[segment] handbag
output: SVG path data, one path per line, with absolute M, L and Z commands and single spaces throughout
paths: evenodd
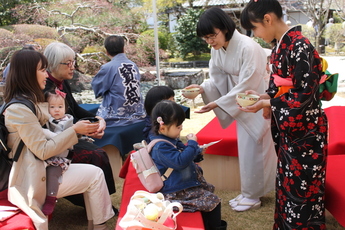
M 328 64 L 325 58 L 320 57 L 322 65 L 322 71 L 324 72 L 323 79 L 324 77 L 324 81 L 322 82 L 320 82 L 320 86 L 319 90 L 320 94 L 320 99 L 326 101 L 330 101 L 334 96 L 337 92 L 338 84 L 338 78 L 339 74 L 337 73 L 332 74 L 327 70 L 328 68 Z
M 326 77 L 325 82 L 324 82 L 321 84 L 319 89 L 320 95 L 321 100 L 330 101 L 334 96 L 337 92 L 338 84 L 338 78 L 339 74 L 338 73 L 332 74 L 327 70 L 326 69 L 325 74 Z
M 164 185 L 163 181 L 167 179 L 172 172 L 173 168 L 169 168 L 162 176 L 160 173 L 151 157 L 150 153 L 155 144 L 159 142 L 165 142 L 169 143 L 175 147 L 170 141 L 163 139 L 154 139 L 147 145 L 144 140 L 142 143 L 142 148 L 132 153 L 131 154 L 131 161 L 135 169 L 140 181 L 146 189 L 150 192 L 157 192 L 162 189 Z
M 8 188 L 9 178 L 13 163 L 13 162 L 18 160 L 24 146 L 24 143 L 21 139 L 12 159 L 8 156 L 11 150 L 7 145 L 7 140 L 9 132 L 6 127 L 5 122 L 4 113 L 7 107 L 14 103 L 20 103 L 26 105 L 36 116 L 36 109 L 34 104 L 29 100 L 20 97 L 18 98 L 14 98 L 9 102 L 1 106 L 0 111 L 0 177 L 0 191 L 4 191 Z
M 129 203 L 127 207 L 127 211 L 119 223 L 119 226 L 124 229 L 131 230 L 144 230 L 148 229 L 163 230 L 173 230 L 177 228 L 176 217 L 183 209 L 182 205 L 178 202 L 171 202 L 164 199 L 164 195 L 161 193 L 151 193 L 141 190 L 137 190 L 131 198 Z

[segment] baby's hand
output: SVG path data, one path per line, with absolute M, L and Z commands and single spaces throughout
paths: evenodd
M 186 136 L 187 140 L 192 140 L 197 141 L 197 136 L 195 134 L 191 133 Z

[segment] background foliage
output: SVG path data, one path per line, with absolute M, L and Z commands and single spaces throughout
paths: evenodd
M 194 56 L 199 55 L 203 52 L 209 51 L 208 45 L 200 38 L 196 34 L 196 26 L 199 18 L 203 11 L 204 10 L 192 9 L 186 10 L 186 14 L 181 17 L 178 21 L 176 30 L 178 30 L 174 36 L 177 45 L 177 49 L 180 53 L 180 55 L 183 59 L 188 53 L 192 53 Z
M 16 6 L 22 4 L 24 5 L 33 1 L 28 0 L 0 0 L 0 26 L 8 25 L 17 23 L 17 18 L 13 16 L 15 9 Z M 38 2 L 44 2 L 47 0 L 35 0 Z
M 102 64 L 110 60 L 105 54 L 103 44 L 105 37 L 114 34 L 122 36 L 127 40 L 126 54 L 141 67 L 155 65 L 154 34 L 147 22 L 152 13 L 152 0 L 25 0 L 0 0 L 0 73 L 6 66 L 12 53 L 27 43 L 37 43 L 44 49 L 46 45 L 53 41 L 63 42 L 70 46 L 76 51 L 79 70 L 84 73 L 94 75 Z M 202 60 L 209 59 L 209 46 L 196 36 L 196 24 L 200 15 L 206 7 L 191 7 L 194 0 L 174 0 L 170 1 L 156 0 L 158 14 L 159 28 L 158 27 L 159 53 L 160 61 L 164 62 L 170 60 Z M 339 24 L 333 28 L 331 39 L 332 46 L 338 52 L 342 51 L 345 33 Z M 329 13 L 329 5 L 312 17 L 322 25 Z M 303 31 L 318 48 L 317 42 L 321 35 L 304 26 Z M 168 15 L 172 11 L 177 18 L 177 26 L 174 33 L 169 32 Z M 345 19 L 343 8 L 334 5 L 333 9 L 338 9 L 333 15 L 337 23 Z M 267 48 L 271 46 L 260 39 L 254 38 L 260 45 Z M 234 13 L 230 15 L 238 25 L 238 16 Z M 317 6 L 321 7 L 325 0 L 318 0 Z M 285 5 L 292 9 L 296 6 L 286 3 Z M 314 12 L 312 7 L 304 7 L 309 11 Z M 233 8 L 235 3 L 229 3 Z M 332 0 L 336 2 L 340 0 Z

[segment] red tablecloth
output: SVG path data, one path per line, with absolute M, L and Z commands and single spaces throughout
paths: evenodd
M 326 189 L 325 193 L 326 199 L 325 197 L 326 208 L 337 220 L 344 228 L 345 226 L 345 172 L 344 168 L 345 162 L 345 155 L 329 155 L 327 163 L 326 180 Z
M 328 154 L 330 155 L 334 155 L 345 154 L 345 140 L 344 136 L 345 128 L 345 106 L 332 106 L 325 109 L 325 112 L 327 116 L 329 125 L 329 137 Z
M 3 230 L 24 230 L 22 229 L 29 230 L 35 230 L 35 228 L 31 220 L 25 213 L 21 211 L 15 215 L 8 219 L 4 221 L 0 221 L 0 229 Z M 0 206 L 2 205 L 7 206 L 11 206 L 16 207 L 8 201 L 7 194 L 7 190 L 0 192 Z
M 237 138 L 236 129 L 236 122 L 233 122 L 228 128 L 224 129 L 221 126 L 217 118 L 214 118 L 203 128 L 196 134 L 198 138 L 198 142 L 200 145 L 205 144 L 222 139 L 219 143 L 213 145 L 207 148 L 206 153 L 209 154 L 229 156 L 238 156 Z
M 214 118 L 203 128 L 197 133 L 198 140 L 199 144 L 204 144 L 222 139 L 223 140 L 216 144 L 209 147 L 206 152 L 208 154 L 222 155 L 229 156 L 238 156 L 237 138 L 236 131 L 236 122 L 233 122 L 228 128 L 224 129 L 220 126 L 217 118 Z M 345 128 L 345 106 L 333 106 L 325 109 L 329 124 L 329 143 L 328 147 L 329 149 L 328 153 L 331 155 L 345 154 L 345 140 L 344 136 Z
M 121 203 L 119 216 L 115 230 L 123 230 L 119 225 L 120 220 L 125 214 L 127 210 L 127 206 L 129 202 L 132 195 L 138 190 L 146 190 L 141 183 L 136 173 L 134 168 L 128 157 L 120 172 L 119 176 L 125 179 L 123 186 Z M 204 229 L 202 217 L 200 212 L 191 213 L 185 212 L 181 212 L 177 217 L 177 230 L 202 230 Z

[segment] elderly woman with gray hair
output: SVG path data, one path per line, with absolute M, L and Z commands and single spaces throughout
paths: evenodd
M 72 94 L 71 89 L 67 80 L 69 80 L 73 78 L 75 67 L 75 52 L 70 47 L 63 43 L 58 42 L 54 42 L 45 47 L 44 54 L 48 61 L 48 76 L 46 86 L 44 91 L 47 91 L 56 88 L 65 93 L 66 93 L 66 100 L 68 107 L 67 113 L 71 114 L 77 120 L 87 117 L 93 117 L 96 115 L 79 106 Z M 85 163 L 92 164 L 99 167 L 103 170 L 110 195 L 116 192 L 114 179 L 109 159 L 105 151 L 94 144 L 80 138 L 79 143 L 74 146 L 74 154 L 72 159 L 72 163 Z M 87 135 L 94 138 L 102 138 L 106 125 L 106 124 L 103 118 L 96 116 L 99 120 L 99 127 L 97 132 Z M 80 194 L 66 198 L 76 205 L 84 206 L 83 196 Z M 114 207 L 114 211 L 117 212 L 117 211 Z

